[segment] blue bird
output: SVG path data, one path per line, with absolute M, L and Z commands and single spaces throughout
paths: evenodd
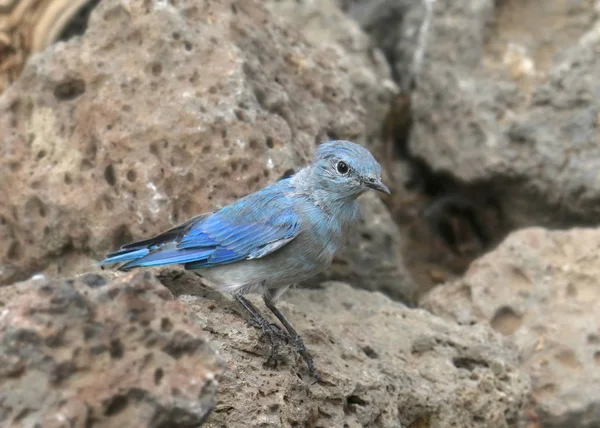
M 261 293 L 266 305 L 285 327 L 296 350 L 305 360 L 311 373 L 317 376 L 312 358 L 307 351 L 301 338 L 275 305 L 275 301 L 292 285 L 307 279 L 328 268 L 348 229 L 354 225 L 359 215 L 357 197 L 371 189 L 389 194 L 389 190 L 381 181 L 381 166 L 365 148 L 349 141 L 335 140 L 317 146 L 314 161 L 291 177 L 278 181 L 215 212 L 202 214 L 152 238 L 128 244 L 107 256 L 100 264 L 121 264 L 119 270 L 179 264 L 190 270 L 200 270 L 200 275 L 221 291 L 231 292 L 252 317 L 253 324 L 261 327 L 269 337 L 273 346 L 282 338 L 281 331 L 263 317 L 255 306 L 243 296 L 248 293 Z

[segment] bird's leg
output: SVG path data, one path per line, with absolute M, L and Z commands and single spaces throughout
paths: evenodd
M 270 294 L 266 292 L 263 297 L 265 304 L 279 320 L 289 333 L 293 345 L 295 349 L 302 357 L 305 361 L 308 367 L 310 373 L 315 379 L 319 380 L 319 374 L 315 367 L 312 357 L 308 352 L 301 337 L 290 324 L 283 314 L 276 306 Z
M 271 343 L 271 354 L 268 359 L 276 363 L 277 357 L 277 350 L 280 348 L 281 342 L 287 343 L 288 339 L 287 335 L 276 325 L 265 319 L 256 307 L 249 301 L 241 295 L 236 295 L 235 297 L 238 302 L 250 313 L 251 317 L 249 323 L 255 327 L 261 328 L 263 332 L 269 339 Z

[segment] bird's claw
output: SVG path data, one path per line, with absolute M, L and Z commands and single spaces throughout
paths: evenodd
M 278 361 L 282 359 L 279 351 L 283 344 L 290 344 L 297 353 L 303 358 L 307 365 L 310 375 L 315 378 L 318 383 L 320 376 L 315 367 L 312 357 L 308 352 L 302 339 L 285 318 L 281 312 L 276 308 L 271 300 L 264 300 L 268 308 L 273 312 L 286 328 L 287 334 L 279 325 L 271 323 L 265 318 L 260 313 L 252 304 L 241 295 L 235 297 L 251 315 L 248 321 L 249 325 L 261 329 L 263 334 L 261 338 L 267 336 L 271 344 L 271 351 L 266 364 L 277 368 Z
M 278 326 L 276 324 L 270 323 L 264 318 L 253 317 L 249 320 L 249 324 L 254 327 L 262 330 L 262 337 L 267 337 L 271 344 L 271 351 L 267 361 L 269 365 L 276 367 L 281 359 L 280 350 L 282 346 L 289 343 L 289 336 Z
M 311 376 L 316 379 L 317 382 L 321 380 L 320 374 L 317 370 L 314 363 L 313 358 L 307 350 L 302 339 L 298 334 L 292 338 L 292 345 L 295 351 L 303 358 L 307 365 L 308 370 Z

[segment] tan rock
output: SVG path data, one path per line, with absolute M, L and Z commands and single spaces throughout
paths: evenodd
M 423 306 L 436 314 L 463 324 L 486 324 L 510 338 L 520 349 L 523 369 L 531 375 L 537 414 L 542 427 L 592 427 L 600 424 L 600 256 L 597 251 L 600 246 L 600 229 L 575 229 L 567 231 L 550 231 L 539 228 L 532 228 L 512 233 L 499 248 L 473 263 L 462 280 L 441 286 L 431 292 L 423 301 Z
M 4 244 L 0 257 L 0 282 L 7 283 L 23 278 L 76 253 L 98 258 L 128 240 L 152 235 L 198 213 L 220 207 L 279 178 L 283 174 L 303 164 L 312 154 L 316 140 L 325 139 L 327 134 L 352 139 L 363 132 L 364 110 L 355 97 L 353 83 L 347 71 L 339 68 L 339 52 L 312 47 L 292 30 L 277 24 L 259 2 L 186 1 L 165 5 L 160 2 L 105 0 L 94 10 L 85 36 L 57 44 L 32 59 L 18 81 L 0 96 L 0 170 L 7 172 L 0 181 L 0 238 Z

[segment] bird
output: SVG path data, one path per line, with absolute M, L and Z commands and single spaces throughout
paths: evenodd
M 193 270 L 218 290 L 232 295 L 250 315 L 251 324 L 261 328 L 269 338 L 273 348 L 283 340 L 291 344 L 306 363 L 310 373 L 318 378 L 319 374 L 301 337 L 274 303 L 293 285 L 308 279 L 325 270 L 330 266 L 336 252 L 360 217 L 357 198 L 369 190 L 390 194 L 390 190 L 382 182 L 380 165 L 366 148 L 353 142 L 342 140 L 331 140 L 317 145 L 313 161 L 289 177 L 281 179 L 218 210 L 198 215 L 154 237 L 130 243 L 107 255 L 100 265 L 120 265 L 119 270 L 172 265 L 181 265 L 187 270 Z M 261 294 L 266 307 L 277 317 L 287 332 L 267 320 L 245 296 L 250 293 Z

